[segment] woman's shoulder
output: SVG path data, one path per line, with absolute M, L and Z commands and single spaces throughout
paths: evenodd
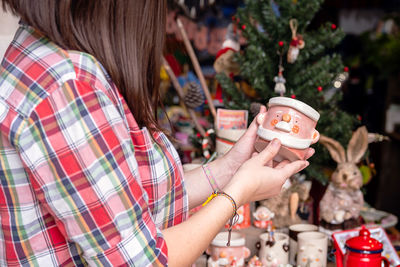
M 92 56 L 86 53 L 75 51 L 69 51 L 62 48 L 48 39 L 39 32 L 27 25 L 21 25 L 5 54 L 0 69 L 3 75 L 0 79 L 0 97 L 12 108 L 22 115 L 27 116 L 42 101 L 65 83 L 71 80 L 79 80 L 91 83 L 95 86 L 101 85 L 105 87 L 109 86 L 109 82 L 104 74 L 98 61 Z

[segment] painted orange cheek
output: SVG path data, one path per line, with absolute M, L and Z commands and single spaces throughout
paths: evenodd
M 320 261 L 319 260 L 319 258 L 315 259 L 316 262 Z
M 295 134 L 299 133 L 300 128 L 298 127 L 300 126 L 296 125 L 292 128 L 293 133 L 297 133 Z
M 303 258 L 302 261 L 305 262 L 308 260 L 305 258 Z
M 317 137 L 317 133 L 315 132 L 313 136 L 313 140 L 314 139 Z
M 274 126 L 278 123 L 278 120 L 277 119 L 273 119 L 271 122 L 271 125 Z

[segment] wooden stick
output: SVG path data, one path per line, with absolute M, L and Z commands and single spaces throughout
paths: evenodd
M 216 115 L 217 117 L 216 111 L 210 92 L 206 83 L 205 79 L 198 61 L 192 46 L 187 36 L 186 32 L 182 23 L 180 19 L 178 17 L 177 19 L 177 24 L 183 39 L 185 45 L 187 50 L 190 57 L 196 73 L 200 81 L 201 85 L 203 89 L 209 105 L 211 113 L 213 115 L 215 122 L 216 120 Z
M 162 58 L 163 64 L 163 65 L 173 84 L 177 92 L 182 104 L 187 110 L 190 116 L 194 122 L 196 128 L 203 137 L 205 137 L 206 133 L 204 129 L 200 123 L 198 121 L 197 116 L 194 110 L 186 106 L 185 102 L 184 101 L 184 92 L 178 81 L 178 80 L 170 66 L 166 59 L 164 57 Z

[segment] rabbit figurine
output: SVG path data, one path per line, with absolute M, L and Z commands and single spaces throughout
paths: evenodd
M 353 134 L 348 146 L 346 155 L 344 149 L 340 143 L 328 137 L 320 135 L 320 141 L 328 150 L 331 156 L 338 164 L 337 168 L 332 174 L 330 183 L 320 203 L 320 218 L 326 222 L 332 224 L 341 224 L 349 219 L 353 219 L 357 220 L 364 203 L 363 195 L 360 189 L 363 184 L 362 174 L 356 164 L 361 160 L 368 147 L 368 133 L 366 127 L 364 126 L 357 129 Z

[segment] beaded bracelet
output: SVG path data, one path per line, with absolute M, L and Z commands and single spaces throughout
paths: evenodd
M 202 164 L 202 168 L 209 183 L 211 187 L 213 192 L 220 191 L 219 187 L 210 170 L 208 164 L 204 164 L 203 166 Z
M 237 222 L 239 217 L 237 211 L 237 205 L 235 201 L 231 196 L 226 193 L 222 191 L 214 191 L 211 195 L 203 204 L 203 206 L 204 206 L 214 198 L 218 196 L 223 196 L 227 198 L 231 203 L 233 207 L 233 214 L 229 221 L 228 236 L 228 240 L 226 245 L 229 247 L 230 246 L 231 234 L 233 225 Z

